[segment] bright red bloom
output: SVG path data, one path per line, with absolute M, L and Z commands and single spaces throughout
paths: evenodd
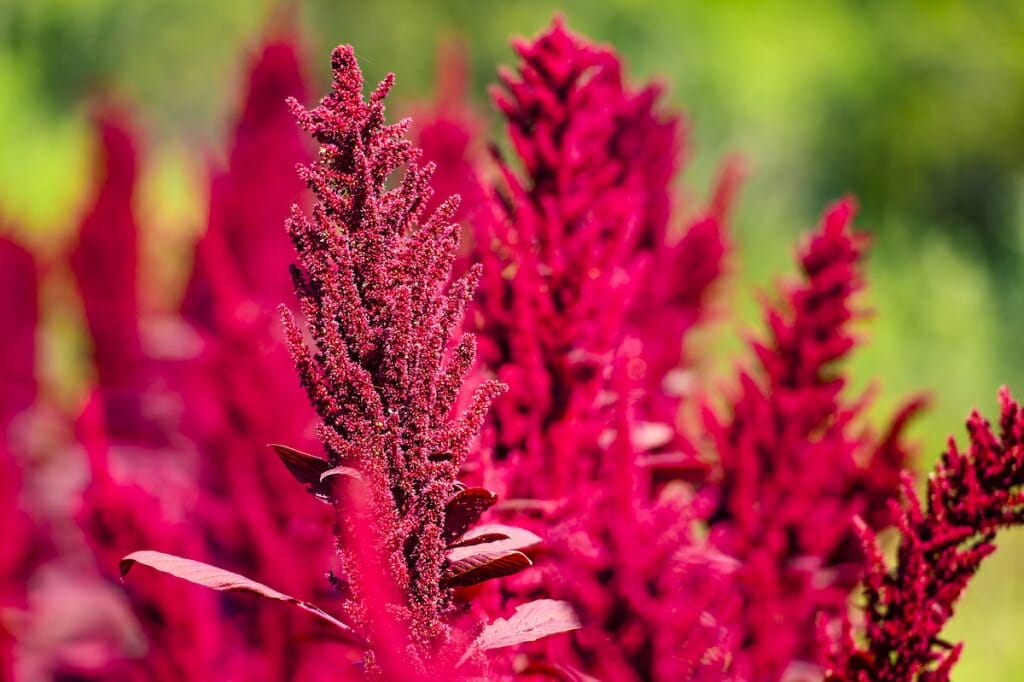
M 249 311 L 249 317 L 259 316 L 262 308 L 273 308 L 291 292 L 291 282 L 286 272 L 291 258 L 290 242 L 280 225 L 292 205 L 301 198 L 304 186 L 294 173 L 295 165 L 311 158 L 305 140 L 296 128 L 285 103 L 287 97 L 305 98 L 306 90 L 296 46 L 290 41 L 282 39 L 266 43 L 254 57 L 228 157 L 228 168 L 214 177 L 211 188 L 209 223 L 206 233 L 198 245 L 193 272 L 182 308 L 186 318 L 201 327 L 224 325 Z
M 861 520 L 856 527 L 869 560 L 864 579 L 866 643 L 855 643 L 849 621 L 845 621 L 842 633 L 832 654 L 826 679 L 836 682 L 947 682 L 964 644 L 948 644 L 939 637 L 942 629 L 953 614 L 955 604 L 985 558 L 997 549 L 993 543 L 997 530 L 1024 525 L 1024 411 L 1005 388 L 1000 392 L 999 435 L 976 410 L 967 421 L 969 449 L 961 451 L 951 436 L 946 451 L 928 480 L 924 507 L 909 477 L 904 479 L 905 504 L 896 510 L 900 541 L 895 564 L 889 569 L 871 527 Z
M 99 114 L 96 122 L 99 140 L 94 198 L 80 225 L 78 243 L 70 258 L 80 292 L 93 345 L 93 356 L 97 385 L 104 395 L 104 403 L 111 433 L 118 438 L 150 444 L 158 443 L 166 437 L 146 413 L 144 394 L 152 388 L 152 364 L 144 357 L 140 329 L 140 313 L 137 276 L 139 241 L 134 205 L 137 170 L 137 145 L 126 115 L 108 108 Z
M 898 429 L 877 446 L 854 430 L 864 403 L 848 403 L 841 395 L 846 381 L 836 366 L 855 345 L 848 326 L 855 313 L 851 298 L 862 285 L 859 264 L 866 240 L 849 229 L 854 204 L 845 199 L 831 207 L 798 258 L 804 282 L 786 291 L 784 306 L 768 309 L 769 340 L 753 344 L 758 360 L 757 374 L 740 374 L 740 393 L 723 418 L 706 409 L 706 424 L 719 459 L 721 481 L 717 485 L 717 507 L 710 518 L 712 544 L 739 562 L 738 583 L 745 604 L 740 625 L 745 648 L 739 660 L 740 675 L 753 680 L 778 680 L 786 670 L 814 664 L 817 659 L 813 634 L 815 618 L 822 613 L 834 617 L 841 612 L 858 575 L 861 558 L 848 550 L 852 541 L 850 519 L 854 513 L 875 513 L 866 505 L 895 497 L 897 489 L 864 491 L 865 481 L 895 482 L 872 474 L 871 467 L 907 454 L 898 444 Z M 906 414 L 896 424 L 904 425 Z
M 568 493 L 580 478 L 596 476 L 595 441 L 603 427 L 595 409 L 609 359 L 622 339 L 643 259 L 638 254 L 667 238 L 669 181 L 677 164 L 679 121 L 657 113 L 658 89 L 634 91 L 624 85 L 617 55 L 570 34 L 560 20 L 551 29 L 534 41 L 514 44 L 522 60 L 518 73 L 502 72 L 504 90 L 495 90 L 494 99 L 508 121 L 507 129 L 525 172 L 521 178 L 502 163 L 505 187 L 493 190 L 493 212 L 480 220 L 480 254 L 487 269 L 476 314 L 481 332 L 482 360 L 513 388 L 509 396 L 496 403 L 494 415 L 498 458 L 511 495 L 553 500 Z
M 547 658 L 609 680 L 713 678 L 727 666 L 730 633 L 713 620 L 729 610 L 724 564 L 693 540 L 694 516 L 684 489 L 675 488 L 663 498 L 655 498 L 648 452 L 661 449 L 677 464 L 675 419 L 678 397 L 660 401 L 662 379 L 681 363 L 682 337 L 701 315 L 704 293 L 719 272 L 724 247 L 717 219 L 699 220 L 681 239 L 670 230 L 671 182 L 680 162 L 682 125 L 678 118 L 661 114 L 658 87 L 635 90 L 624 84 L 618 55 L 568 32 L 558 20 L 535 41 L 515 43 L 522 61 L 516 73 L 502 72 L 504 88 L 494 92 L 524 172 L 520 175 L 502 163 L 504 186 L 492 190 L 492 213 L 480 216 L 479 251 L 488 269 L 475 315 L 482 333 L 482 358 L 512 387 L 510 395 L 496 402 L 492 427 L 496 438 L 496 460 L 491 475 L 521 501 L 505 510 L 532 509 L 546 516 L 533 527 L 549 540 L 538 571 L 514 582 L 518 595 L 549 591 L 574 603 L 584 624 L 571 650 L 549 648 Z
M 350 46 L 334 50 L 332 92 L 310 111 L 292 101 L 295 117 L 320 145 L 318 162 L 302 167 L 302 175 L 316 197 L 311 219 L 296 208 L 287 224 L 299 258 L 292 276 L 314 349 L 309 348 L 289 310 L 282 309 L 289 343 L 302 382 L 322 422 L 317 430 L 327 454 L 323 475 L 348 484 L 323 491 L 338 509 L 338 546 L 349 616 L 369 641 L 367 669 L 387 674 L 438 675 L 469 642 L 451 650 L 452 623 L 459 610 L 453 603 L 453 587 L 510 573 L 530 563 L 517 551 L 487 553 L 487 543 L 457 550 L 453 545 L 495 497 L 489 490 L 466 488 L 456 480 L 490 403 L 505 387 L 493 381 L 480 385 L 462 416 L 451 417 L 476 351 L 472 335 L 452 339 L 481 271 L 476 267 L 451 285 L 447 284 L 458 245 L 458 225 L 452 222 L 458 199 L 448 199 L 429 215 L 423 214 L 433 167 L 416 165 L 419 153 L 405 137 L 410 122 L 384 125 L 384 100 L 392 85 L 393 75 L 380 83 L 367 102 L 362 95 L 363 80 Z M 387 179 L 402 168 L 404 172 L 392 189 Z M 487 502 L 483 507 L 468 503 L 473 495 Z M 330 487 L 314 480 L 311 489 Z
M 132 206 L 137 178 L 136 142 L 122 115 L 106 111 L 98 121 L 101 155 L 95 198 L 82 223 L 78 245 L 71 257 L 92 337 L 98 386 L 79 420 L 78 437 L 89 459 L 91 478 L 77 517 L 102 573 L 114 580 L 118 559 L 141 544 L 171 551 L 204 555 L 201 532 L 187 521 L 194 511 L 194 479 L 190 478 L 188 459 L 168 447 L 170 433 L 177 427 L 154 416 L 152 406 L 169 397 L 153 387 L 159 364 L 144 355 L 140 337 L 140 314 L 137 292 L 138 229 Z M 132 679 L 178 680 L 207 674 L 210 670 L 230 671 L 228 659 L 216 643 L 224 640 L 216 598 L 177 586 L 173 591 L 143 590 L 132 603 L 149 642 L 151 655 L 142 660 L 109 662 L 110 672 Z

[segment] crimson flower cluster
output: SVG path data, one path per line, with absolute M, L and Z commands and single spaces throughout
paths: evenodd
M 848 619 L 832 651 L 826 680 L 837 682 L 947 682 L 964 645 L 947 643 L 939 634 L 953 614 L 955 604 L 984 559 L 995 551 L 994 539 L 998 530 L 1024 524 L 1024 411 L 1005 388 L 999 394 L 1000 413 L 998 434 L 976 410 L 967 421 L 969 448 L 961 450 L 952 437 L 943 456 L 928 479 L 924 506 L 908 476 L 903 480 L 904 504 L 895 509 L 900 540 L 894 565 L 888 566 L 875 533 L 865 521 L 858 520 L 857 529 L 869 561 L 864 578 L 865 643 L 856 642 Z
M 711 544 L 738 561 L 737 582 L 745 604 L 740 625 L 744 647 L 738 662 L 744 679 L 775 680 L 786 672 L 816 665 L 815 618 L 836 616 L 844 611 L 847 595 L 857 581 L 861 564 L 850 525 L 852 515 L 860 512 L 873 519 L 882 519 L 869 503 L 896 497 L 898 480 L 883 474 L 893 465 L 904 466 L 907 452 L 895 430 L 879 441 L 859 435 L 857 419 L 865 401 L 849 402 L 841 395 L 846 381 L 836 366 L 855 345 L 848 325 L 855 313 L 852 297 L 861 286 L 860 264 L 865 239 L 849 230 L 854 207 L 849 199 L 830 207 L 798 259 L 804 282 L 786 291 L 784 306 L 767 310 L 768 340 L 754 343 L 757 364 L 756 373 L 740 373 L 738 395 L 724 418 L 706 407 L 704 422 L 718 461 L 718 479 L 706 493 L 716 501 L 709 522 Z M 906 411 L 896 421 L 900 428 L 907 422 Z
M 182 471 L 181 456 L 168 442 L 178 427 L 156 408 L 164 395 L 159 387 L 162 363 L 143 352 L 141 329 L 143 317 L 137 292 L 138 230 L 133 204 L 137 181 L 137 152 L 133 134 L 123 114 L 108 109 L 97 120 L 101 153 L 96 194 L 80 225 L 78 244 L 70 257 L 92 335 L 97 382 L 76 422 L 76 438 L 87 456 L 91 479 L 82 497 L 78 520 L 88 545 L 103 571 L 113 578 L 119 558 L 141 545 L 199 557 L 207 556 L 202 537 L 186 519 L 192 510 L 188 495 L 193 483 Z M 218 598 L 177 584 L 164 591 L 137 582 L 131 586 L 135 611 L 151 649 L 143 659 L 120 658 L 96 664 L 99 670 L 131 679 L 173 680 L 230 668 L 224 650 L 217 645 L 229 631 L 218 617 Z
M 716 220 L 696 224 L 681 241 L 670 229 L 671 181 L 679 162 L 682 126 L 678 118 L 661 114 L 657 86 L 634 90 L 624 83 L 617 55 L 571 34 L 560 19 L 535 41 L 514 43 L 522 61 L 517 72 L 501 71 L 504 88 L 492 94 L 507 123 L 507 130 L 524 171 L 522 178 L 499 159 L 503 186 L 491 188 L 492 210 L 478 221 L 478 251 L 486 270 L 475 314 L 480 327 L 482 361 L 511 387 L 511 393 L 495 405 L 497 477 L 513 496 L 556 500 L 573 490 L 581 473 L 588 480 L 600 466 L 595 444 L 603 428 L 597 402 L 606 378 L 604 371 L 630 323 L 638 330 L 655 331 L 655 318 L 671 325 L 650 336 L 658 360 L 640 371 L 657 385 L 679 362 L 684 318 L 692 324 L 699 316 L 697 304 L 718 272 L 724 249 Z M 691 279 L 694 272 L 649 268 L 683 244 L 698 247 L 704 270 Z M 656 315 L 648 305 L 670 300 Z
M 91 336 L 97 389 L 103 393 L 109 428 L 116 437 L 142 444 L 159 445 L 166 441 L 166 429 L 161 429 L 146 409 L 144 396 L 155 387 L 155 366 L 143 351 L 137 267 L 139 248 L 139 230 L 133 207 L 138 169 L 137 149 L 127 115 L 112 108 L 97 113 L 96 125 L 99 141 L 95 178 L 96 193 L 79 226 L 78 241 L 69 259 L 78 286 Z
M 713 207 L 695 218 L 681 236 L 674 228 L 671 183 L 681 163 L 683 125 L 679 117 L 662 114 L 661 91 L 655 85 L 635 90 L 625 83 L 616 53 L 571 33 L 558 19 L 536 40 L 515 43 L 522 62 L 516 72 L 502 72 L 504 88 L 493 93 L 524 173 L 520 176 L 499 158 L 502 184 L 491 189 L 492 212 L 481 216 L 478 250 L 487 268 L 476 315 L 483 343 L 483 361 L 512 386 L 510 395 L 498 400 L 494 414 L 495 462 L 484 471 L 519 500 L 503 507 L 506 514 L 539 510 L 545 518 L 531 526 L 548 539 L 534 574 L 523 574 L 511 594 L 551 593 L 574 603 L 585 625 L 569 651 L 555 643 L 533 661 L 554 660 L 608 680 L 673 679 L 719 679 L 729 665 L 732 635 L 721 617 L 731 609 L 726 582 L 732 561 L 696 542 L 695 518 L 684 487 L 674 486 L 661 495 L 654 486 L 665 470 L 701 466 L 683 453 L 675 415 L 682 397 L 661 388 L 681 368 L 684 333 L 703 317 L 705 297 L 721 270 L 726 245 L 720 222 L 736 173 L 729 171 Z
M 384 100 L 393 83 L 393 75 L 380 83 L 367 102 L 362 98 L 363 81 L 351 47 L 343 46 L 334 51 L 332 92 L 310 111 L 292 100 L 294 116 L 320 145 L 318 163 L 302 166 L 301 174 L 316 198 L 309 218 L 296 207 L 287 223 L 300 263 L 292 269 L 293 281 L 314 348 L 309 348 L 290 311 L 281 308 L 289 343 L 302 382 L 321 420 L 317 431 L 328 455 L 321 478 L 349 479 L 329 492 L 338 513 L 338 547 L 352 621 L 371 640 L 366 664 L 394 673 L 396 663 L 382 658 L 397 626 L 413 655 L 398 665 L 425 673 L 452 636 L 453 588 L 518 571 L 530 563 L 520 551 L 493 548 L 476 538 L 468 552 L 458 546 L 470 526 L 495 497 L 489 490 L 465 487 L 457 478 L 491 401 L 506 388 L 495 380 L 480 384 L 462 415 L 452 416 L 475 355 L 475 339 L 470 333 L 452 340 L 480 274 L 477 266 L 448 286 L 448 280 L 459 243 L 458 224 L 452 221 L 459 200 L 452 197 L 424 216 L 433 165 L 417 166 L 419 152 L 405 137 L 410 122 L 385 125 Z M 388 178 L 404 167 L 401 178 L 390 188 Z

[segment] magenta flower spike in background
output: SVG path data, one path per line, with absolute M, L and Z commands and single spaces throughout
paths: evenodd
M 0 237 L 0 286 L 4 293 L 0 306 L 0 324 L 4 332 L 0 336 L 0 460 L 0 586 L 0 610 L 23 607 L 24 594 L 33 559 L 35 540 L 32 520 L 22 507 L 22 464 L 15 455 L 10 428 L 16 419 L 34 404 L 37 391 L 35 369 L 38 316 L 38 280 L 35 261 L 31 253 L 9 239 Z M 0 618 L 0 678 L 13 680 L 15 634 L 9 630 L 9 620 Z
M 154 385 L 161 368 L 156 361 L 144 355 L 140 338 L 140 313 L 137 290 L 138 229 L 132 206 L 136 182 L 136 143 L 121 114 L 106 112 L 96 121 L 101 143 L 95 198 L 82 223 L 79 242 L 71 258 L 92 336 L 97 385 L 78 420 L 77 437 L 87 456 L 91 478 L 80 503 L 77 520 L 104 576 L 116 580 L 118 559 L 140 545 L 204 556 L 202 530 L 190 520 L 195 511 L 195 474 L 190 469 L 190 456 L 180 439 L 172 446 L 169 438 L 175 425 L 163 421 L 149 409 L 155 399 L 168 400 L 167 387 Z M 177 680 L 230 672 L 232 664 L 216 597 L 177 584 L 170 590 L 147 589 L 143 584 L 132 602 L 149 647 L 145 656 L 108 661 L 105 672 L 129 679 Z
M 710 541 L 722 552 L 738 561 L 738 586 L 744 601 L 741 623 L 743 647 L 738 668 L 742 679 L 771 680 L 817 662 L 813 623 L 820 613 L 833 619 L 841 613 L 858 574 L 862 559 L 850 551 L 852 514 L 864 512 L 879 496 L 862 490 L 870 465 L 907 456 L 894 432 L 877 445 L 854 430 L 864 402 L 848 403 L 841 394 L 846 382 L 836 366 L 855 345 L 848 325 L 855 314 L 852 297 L 862 285 L 860 263 L 866 239 L 849 231 L 854 206 L 848 198 L 832 206 L 798 258 L 804 281 L 785 291 L 783 306 L 767 309 L 769 340 L 753 344 L 758 361 L 756 374 L 740 373 L 740 392 L 724 417 L 706 409 L 706 425 L 719 459 L 720 473 L 716 511 L 710 516 Z M 893 487 L 882 496 L 893 499 L 899 492 Z M 901 427 L 906 421 L 906 413 L 895 422 Z M 887 457 L 875 455 L 883 447 Z
M 92 340 L 97 384 L 79 421 L 78 437 L 87 455 L 91 479 L 80 502 L 77 520 L 104 576 L 115 579 L 118 559 L 140 543 L 179 552 L 198 551 L 202 533 L 184 521 L 194 479 L 189 480 L 188 464 L 177 461 L 177 453 L 167 448 L 171 427 L 151 411 L 157 391 L 154 380 L 159 371 L 157 363 L 143 354 L 140 330 L 141 314 L 137 287 L 138 229 L 133 207 L 137 176 L 137 145 L 123 114 L 107 109 L 95 119 L 99 138 L 95 195 L 81 223 L 78 243 L 70 258 L 81 295 Z M 136 614 L 149 642 L 151 657 L 108 661 L 97 668 L 132 679 L 172 680 L 207 673 L 222 656 L 210 647 L 221 637 L 209 633 L 220 630 L 216 600 L 203 593 L 192 599 L 187 591 L 150 592 L 136 601 Z
M 416 106 L 413 111 L 414 124 L 410 132 L 417 146 L 422 149 L 421 163 L 433 163 L 436 169 L 431 182 L 435 194 L 426 202 L 426 213 L 435 210 L 447 197 L 458 194 L 461 200 L 453 219 L 463 222 L 480 210 L 486 198 L 478 171 L 483 155 L 481 140 L 486 124 L 468 102 L 468 62 L 464 46 L 453 41 L 439 48 L 435 97 L 432 104 Z M 464 256 L 472 251 L 471 234 L 464 230 L 459 261 L 467 260 Z M 458 274 L 469 264 L 460 262 L 455 268 Z
M 947 682 L 964 645 L 946 643 L 939 634 L 952 615 L 957 601 L 985 558 L 995 551 L 994 539 L 998 530 L 1024 524 L 1024 411 L 1005 388 L 1000 393 L 1000 415 L 998 432 L 975 410 L 967 421 L 969 447 L 962 451 L 951 436 L 943 456 L 928 479 L 923 506 L 908 475 L 903 482 L 905 501 L 901 508 L 894 503 L 900 537 L 895 563 L 890 569 L 875 534 L 866 522 L 858 520 L 857 529 L 868 558 L 864 579 L 864 643 L 854 639 L 850 621 L 846 619 L 832 653 L 826 679 L 833 682 Z
M 137 146 L 125 113 L 108 108 L 97 114 L 96 123 L 99 139 L 93 200 L 80 225 L 78 243 L 70 258 L 81 296 L 92 341 L 93 358 L 98 388 L 102 391 L 110 428 L 113 436 L 149 443 L 161 437 L 144 415 L 143 394 L 151 387 L 152 367 L 143 354 L 140 329 L 140 314 L 137 275 L 139 252 L 138 227 L 134 211 L 135 190 L 137 178 Z
M 670 229 L 671 183 L 681 158 L 681 121 L 658 113 L 660 90 L 652 86 L 635 92 L 624 85 L 617 55 L 572 34 L 558 21 L 535 41 L 516 43 L 522 62 L 517 73 L 502 73 L 505 89 L 494 94 L 525 172 L 523 178 L 501 163 L 505 185 L 492 191 L 493 213 L 482 216 L 478 249 L 487 266 L 482 301 L 473 311 L 482 335 L 483 358 L 512 386 L 511 395 L 496 401 L 493 423 L 497 456 L 492 476 L 515 497 L 527 498 L 505 510 L 533 508 L 552 511 L 535 529 L 550 540 L 537 571 L 514 583 L 518 595 L 545 590 L 576 605 L 584 625 L 571 650 L 548 647 L 548 658 L 606 680 L 719 679 L 728 666 L 731 633 L 720 620 L 729 616 L 729 559 L 695 542 L 695 516 L 684 488 L 676 488 L 655 499 L 651 463 L 641 461 L 650 449 L 672 450 L 680 437 L 674 426 L 679 397 L 661 400 L 664 376 L 681 364 L 684 334 L 701 318 L 706 290 L 719 274 L 725 249 L 718 215 L 699 218 L 681 239 Z
M 203 351 L 183 367 L 184 430 L 202 454 L 200 511 L 211 554 L 219 565 L 260 578 L 300 598 L 324 601 L 333 593 L 325 576 L 333 552 L 330 538 L 323 532 L 331 525 L 331 514 L 291 481 L 268 443 L 289 439 L 304 448 L 312 447 L 314 417 L 297 382 L 275 311 L 291 283 L 287 268 L 292 250 L 282 225 L 292 205 L 301 200 L 306 188 L 295 172 L 295 166 L 312 158 L 286 104 L 287 97 L 306 97 L 295 43 L 277 39 L 264 45 L 253 61 L 246 94 L 230 150 L 229 167 L 213 179 L 209 228 L 196 247 L 195 266 L 182 312 L 203 338 Z M 237 606 L 239 626 L 248 639 L 253 658 L 260 660 L 261 679 L 330 679 L 330 667 L 314 653 L 320 649 L 303 645 L 313 638 L 310 619 L 272 604 L 250 599 Z
M 0 426 L 5 434 L 12 420 L 35 403 L 37 390 L 36 371 L 36 338 L 39 319 L 38 302 L 38 279 L 34 257 L 30 252 L 7 238 L 0 238 L 0 289 L 4 292 L 3 305 L 0 309 L 0 322 L 4 331 L 0 338 Z
M 304 187 L 294 174 L 294 165 L 309 160 L 310 153 L 284 102 L 287 97 L 305 98 L 307 90 L 294 41 L 285 37 L 266 42 L 252 60 L 239 116 L 228 153 L 228 169 L 217 174 L 212 181 L 209 225 L 197 248 L 194 269 L 182 307 L 186 318 L 201 326 L 218 324 L 218 314 L 234 318 L 246 312 L 246 303 L 251 300 L 258 308 L 274 307 L 292 291 L 287 271 L 291 256 L 290 244 L 280 225 L 291 205 L 301 197 Z M 218 301 L 228 306 L 228 310 L 210 308 Z
M 535 41 L 514 43 L 522 61 L 517 73 L 502 71 L 504 90 L 495 90 L 493 98 L 507 120 L 507 130 L 524 170 L 522 178 L 502 162 L 503 189 L 493 189 L 493 211 L 482 217 L 477 233 L 486 273 L 475 314 L 481 333 L 482 360 L 513 388 L 511 394 L 496 403 L 493 419 L 502 478 L 512 496 L 554 500 L 569 493 L 580 479 L 596 476 L 595 442 L 603 427 L 595 409 L 604 380 L 603 370 L 621 339 L 643 259 L 637 251 L 666 237 L 668 216 L 668 184 L 677 162 L 679 121 L 656 114 L 657 89 L 630 91 L 622 82 L 620 62 L 611 50 L 594 46 L 568 32 L 560 19 Z

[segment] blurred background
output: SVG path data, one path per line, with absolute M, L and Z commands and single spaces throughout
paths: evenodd
M 368 81 L 396 72 L 395 107 L 408 109 L 433 97 L 439 45 L 461 40 L 470 63 L 469 99 L 492 123 L 490 135 L 500 137 L 486 94 L 498 65 L 511 63 L 510 37 L 536 34 L 560 10 L 573 29 L 614 47 L 624 56 L 632 82 L 658 78 L 690 125 L 686 190 L 703 197 L 723 157 L 739 152 L 749 169 L 731 225 L 736 248 L 728 290 L 720 298 L 731 314 L 710 332 L 724 366 L 733 362 L 744 332 L 757 328 L 757 296 L 790 270 L 792 247 L 828 201 L 852 192 L 861 206 L 859 225 L 873 234 L 866 301 L 875 314 L 860 329 L 866 341 L 849 371 L 859 388 L 878 381 L 880 413 L 914 390 L 932 394 L 932 410 L 914 426 L 921 467 L 929 466 L 972 407 L 994 414 L 997 387 L 1005 383 L 1024 395 L 1024 275 L 1024 2 L 681 2 L 643 0 L 511 2 L 393 0 L 373 3 L 306 0 L 293 13 L 252 1 L 17 0 L 0 4 L 0 209 L 7 231 L 42 255 L 57 253 L 73 240 L 77 217 L 90 189 L 94 138 L 87 112 L 100 99 L 127 105 L 145 141 L 137 210 L 143 229 L 143 272 L 162 285 L 145 287 L 170 305 L 182 292 L 192 241 L 206 223 L 207 167 L 219 158 L 241 93 L 245 63 L 269 26 L 287 14 L 301 26 L 307 70 L 318 93 L 326 87 L 329 49 L 342 41 L 354 44 Z M 968 639 L 957 679 L 1024 679 L 1024 653 L 1016 627 L 1024 607 L 1024 539 L 1010 534 L 971 587 L 948 634 L 950 640 Z M 43 390 L 59 403 L 75 404 L 87 382 L 81 313 L 59 296 L 59 272 L 43 293 Z

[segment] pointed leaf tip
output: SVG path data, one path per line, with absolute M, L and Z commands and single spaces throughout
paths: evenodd
M 306 490 L 322 501 L 330 503 L 331 499 L 331 492 L 330 487 L 324 484 L 323 479 L 332 468 L 329 462 L 324 459 L 281 444 L 270 444 L 269 447 L 273 449 L 287 469 L 298 482 L 306 486 Z
M 291 604 L 336 627 L 347 641 L 366 647 L 366 641 L 349 626 L 315 605 L 298 599 L 237 573 L 201 562 L 178 556 L 157 551 L 144 550 L 134 552 L 122 558 L 118 565 L 122 579 L 138 563 L 158 571 L 189 582 L 223 592 L 248 592 L 266 598 Z

